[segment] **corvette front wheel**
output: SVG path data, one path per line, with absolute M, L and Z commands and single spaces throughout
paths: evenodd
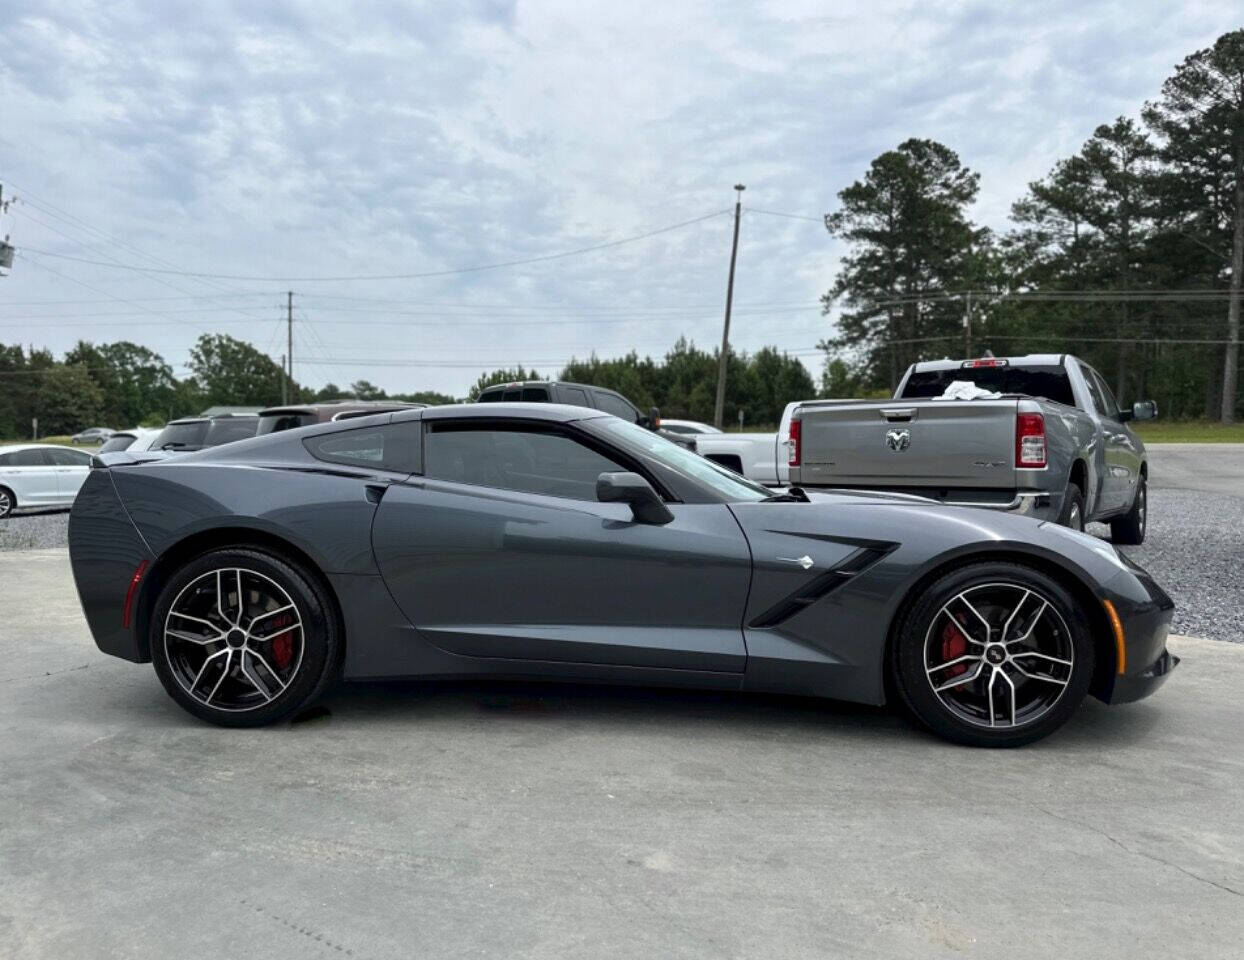
M 1021 746 L 1047 736 L 1067 721 L 1086 695 L 1094 669 L 1094 652 L 1087 622 L 1075 599 L 1059 583 L 1038 570 L 1014 563 L 990 562 L 970 565 L 940 577 L 917 598 L 899 629 L 892 658 L 893 679 L 905 705 L 920 723 L 945 738 L 965 745 L 1005 747 Z
M 171 577 L 159 595 L 151 621 L 150 643 L 154 668 L 167 691 L 185 710 L 202 719 L 224 726 L 259 726 L 283 719 L 311 704 L 331 682 L 337 670 L 341 641 L 331 599 L 314 576 L 297 564 L 269 552 L 251 548 L 214 549 L 192 560 Z

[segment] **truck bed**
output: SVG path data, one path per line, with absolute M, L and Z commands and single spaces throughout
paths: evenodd
M 902 400 L 870 401 L 809 408 L 800 412 L 802 460 L 798 481 L 804 485 L 854 486 L 908 490 L 934 495 L 986 500 L 1009 499 L 1008 494 L 1027 482 L 1015 468 L 1016 415 L 1020 409 L 1042 412 L 1038 401 L 1007 397 L 996 399 L 958 400 Z

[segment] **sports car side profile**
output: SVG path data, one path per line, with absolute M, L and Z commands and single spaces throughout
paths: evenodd
M 1097 538 L 1036 520 L 894 495 L 791 491 L 775 494 L 637 425 L 585 408 L 546 404 L 494 403 L 408 410 L 278 432 L 167 461 L 122 453 L 98 456 L 71 514 L 69 540 L 74 577 L 90 628 L 101 651 L 136 662 L 150 662 L 170 695 L 194 716 L 230 727 L 268 724 L 305 708 L 335 679 L 489 675 L 794 693 L 876 704 L 894 701 L 930 730 L 962 744 L 1012 746 L 1034 741 L 1063 725 L 1088 693 L 1111 704 L 1138 699 L 1157 689 L 1178 661 L 1164 649 L 1173 603 L 1148 575 Z

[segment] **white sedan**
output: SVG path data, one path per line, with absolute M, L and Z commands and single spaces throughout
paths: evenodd
M 0 518 L 6 517 L 15 509 L 31 507 L 70 506 L 90 471 L 91 455 L 85 452 L 48 444 L 0 445 Z

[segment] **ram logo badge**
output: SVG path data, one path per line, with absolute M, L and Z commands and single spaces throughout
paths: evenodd
M 893 452 L 901 452 L 907 450 L 910 445 L 911 437 L 910 430 L 906 429 L 892 429 L 887 432 L 885 442 L 888 448 Z

